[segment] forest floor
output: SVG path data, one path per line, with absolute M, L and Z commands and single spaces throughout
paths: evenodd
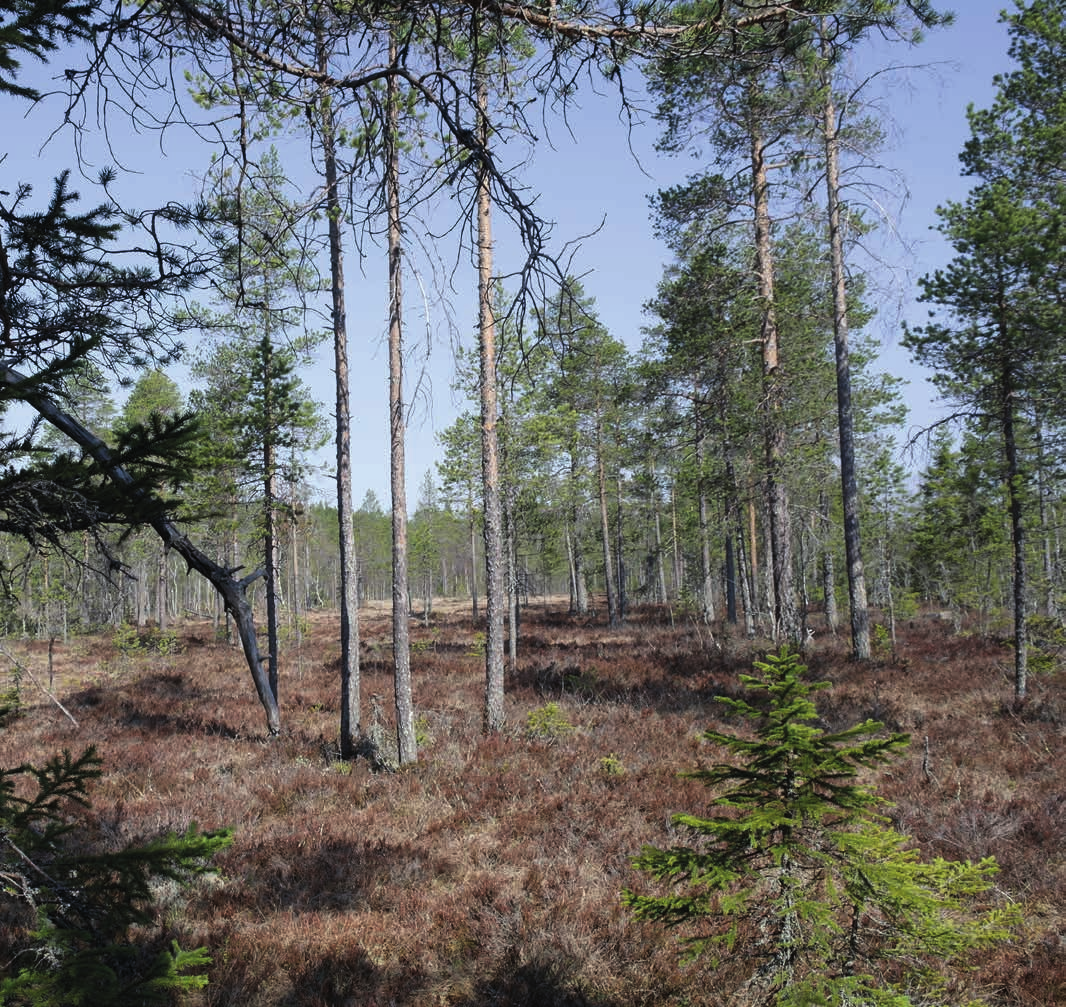
M 719 696 L 738 696 L 739 677 L 769 644 L 718 634 L 655 608 L 635 609 L 623 629 L 608 631 L 601 618 L 575 619 L 556 601 L 532 605 L 525 611 L 517 671 L 507 675 L 507 729 L 497 737 L 482 737 L 483 638 L 466 605 L 438 606 L 429 625 L 410 623 L 420 754 L 418 764 L 394 774 L 338 760 L 338 619 L 314 614 L 301 641 L 285 644 L 280 690 L 283 734 L 271 740 L 240 652 L 217 638 L 210 622 L 184 622 L 174 638 L 112 634 L 56 642 L 50 667 L 57 704 L 48 699 L 49 644 L 10 639 L 0 647 L 0 665 L 22 662 L 22 711 L 0 728 L 0 766 L 43 761 L 61 749 L 97 748 L 105 770 L 92 792 L 95 828 L 101 840 L 114 844 L 198 826 L 234 828 L 235 843 L 217 859 L 221 872 L 168 901 L 166 927 L 186 948 L 205 944 L 214 956 L 210 984 L 194 1003 L 235 1007 L 356 1007 L 510 1004 L 622 1007 L 725 1004 L 735 963 L 679 965 L 677 933 L 634 921 L 618 900 L 622 889 L 644 883 L 629 862 L 644 844 L 672 845 L 671 815 L 706 807 L 702 785 L 677 774 L 722 757 L 700 738 L 703 730 L 728 724 Z M 969 991 L 999 1005 L 1066 1005 L 1066 671 L 1034 674 L 1027 703 L 1014 704 L 1008 642 L 954 628 L 930 615 L 899 625 L 897 642 L 864 665 L 848 660 L 846 637 L 818 632 L 804 658 L 814 678 L 833 685 L 816 695 L 823 727 L 836 731 L 870 717 L 913 737 L 905 756 L 869 780 L 892 804 L 885 813 L 928 856 L 998 859 L 997 896 L 1020 904 L 1023 922 L 1013 940 L 988 955 L 965 981 Z M 390 615 L 377 606 L 360 614 L 364 719 L 392 720 Z

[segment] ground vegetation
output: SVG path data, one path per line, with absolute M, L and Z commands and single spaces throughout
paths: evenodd
M 675 933 L 633 919 L 620 894 L 644 882 L 630 862 L 645 845 L 670 846 L 679 838 L 671 817 L 681 809 L 701 809 L 713 794 L 684 772 L 721 763 L 727 753 L 703 733 L 743 734 L 746 721 L 719 700 L 746 697 L 740 678 L 770 649 L 770 640 L 716 631 L 714 645 L 702 621 L 671 621 L 668 608 L 633 605 L 621 630 L 606 628 L 602 595 L 592 596 L 598 618 L 570 616 L 566 594 L 525 606 L 522 649 L 505 697 L 508 728 L 489 738 L 480 733 L 485 661 L 468 601 L 436 599 L 430 624 L 412 621 L 411 638 L 419 760 L 398 773 L 376 772 L 367 761 L 342 762 L 336 743 L 337 614 L 312 613 L 289 681 L 287 731 L 271 741 L 252 702 L 233 684 L 244 677 L 240 655 L 203 619 L 180 626 L 174 652 L 160 653 L 147 635 L 88 635 L 55 645 L 53 691 L 77 726 L 43 693 L 48 644 L 31 640 L 4 644 L 22 666 L 19 708 L 0 731 L 0 764 L 37 760 L 63 747 L 95 745 L 106 774 L 93 786 L 94 821 L 127 837 L 232 825 L 234 845 L 219 855 L 220 876 L 169 903 L 168 922 L 183 946 L 211 948 L 210 985 L 196 994 L 198 1004 L 305 1005 L 370 1004 L 719 1005 L 751 970 L 741 958 L 680 964 Z M 831 684 L 813 695 L 819 730 L 839 733 L 871 719 L 913 739 L 897 761 L 861 775 L 885 800 L 889 825 L 927 859 L 996 859 L 1000 868 L 990 900 L 1019 910 L 1022 922 L 1010 940 L 983 953 L 975 971 L 952 973 L 952 1004 L 978 999 L 1002 1007 L 1058 1003 L 1066 996 L 1066 964 L 1061 945 L 1065 874 L 1055 851 L 1065 842 L 1061 786 L 1066 699 L 1061 671 L 1033 673 L 1027 706 L 1014 706 L 1010 644 L 966 618 L 959 629 L 929 608 L 899 619 L 894 651 L 875 607 L 872 659 L 853 663 L 848 643 L 818 622 L 805 660 L 813 679 Z M 391 612 L 386 600 L 361 612 L 361 659 L 368 702 L 367 729 L 391 737 Z

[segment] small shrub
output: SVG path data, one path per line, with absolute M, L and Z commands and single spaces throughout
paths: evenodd
M 19 661 L 15 661 L 10 676 L 10 685 L 0 693 L 0 726 L 8 720 L 19 716 L 22 711 L 22 682 L 25 675 L 25 668 Z
M 530 711 L 527 715 L 527 735 L 536 740 L 554 743 L 574 730 L 556 702 L 550 702 L 544 706 Z
M 486 639 L 484 632 L 474 632 L 470 646 L 465 654 L 470 657 L 485 657 Z
M 137 629 L 133 626 L 126 622 L 122 622 L 115 629 L 112 636 L 112 644 L 121 655 L 128 657 L 137 656 L 144 653 L 145 648 Z
M 1028 653 L 1029 670 L 1035 674 L 1053 674 L 1061 668 L 1063 659 L 1066 654 L 1066 628 L 1058 620 L 1043 616 L 1033 616 L 1028 619 L 1027 626 L 1031 645 Z
M 691 957 L 711 953 L 713 967 L 726 958 L 752 963 L 741 980 L 746 1001 L 782 1007 L 839 1007 L 854 1004 L 906 1007 L 940 1001 L 951 966 L 964 965 L 976 950 L 1008 938 L 1015 914 L 983 907 L 980 902 L 998 870 L 995 860 L 922 862 L 905 837 L 889 828 L 875 809 L 883 803 L 871 789 L 854 782 L 861 770 L 891 761 L 907 743 L 906 735 L 877 736 L 883 726 L 872 720 L 832 734 L 809 725 L 818 715 L 809 693 L 829 685 L 803 681 L 804 666 L 786 649 L 755 664 L 757 676 L 740 676 L 751 692 L 767 694 L 770 707 L 765 711 L 742 700 L 719 698 L 756 727 L 755 738 L 707 730 L 704 738 L 730 751 L 738 760 L 685 774 L 706 784 L 714 793 L 708 815 L 676 814 L 674 824 L 699 838 L 697 846 L 645 847 L 633 865 L 670 887 L 685 886 L 684 894 L 644 895 L 626 890 L 622 900 L 642 919 L 695 926 L 697 933 L 686 941 Z
M 161 631 L 155 629 L 148 635 L 147 648 L 152 652 L 161 656 L 172 656 L 181 652 L 181 647 L 176 632 L 172 629 Z
M 423 654 L 436 651 L 438 643 L 439 634 L 439 630 L 434 628 L 426 638 L 413 640 L 410 643 L 410 649 L 413 654 Z
M 173 656 L 181 652 L 181 645 L 173 628 L 162 631 L 154 627 L 143 634 L 135 627 L 123 621 L 113 632 L 112 643 L 119 654 L 126 658 L 142 657 L 148 654 L 156 654 L 162 656 Z
M 895 599 L 895 616 L 897 620 L 910 620 L 917 617 L 920 608 L 921 596 L 916 592 L 903 589 Z
M 599 764 L 600 775 L 609 780 L 616 780 L 624 776 L 627 773 L 625 767 L 619 758 L 613 753 L 600 759 Z
M 428 717 L 421 713 L 416 719 L 414 724 L 415 732 L 415 739 L 417 748 L 421 749 L 433 743 L 434 737 L 430 730 L 430 726 Z
M 599 674 L 598 668 L 593 664 L 584 669 L 574 669 L 566 673 L 563 680 L 564 689 L 572 694 L 586 698 L 594 698 L 599 691 L 600 685 L 598 678 Z

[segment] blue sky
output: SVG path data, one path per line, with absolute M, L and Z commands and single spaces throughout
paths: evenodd
M 896 46 L 856 57 L 857 73 L 888 62 L 927 65 L 898 75 L 881 100 L 891 119 L 892 136 L 882 161 L 901 175 L 910 196 L 894 220 L 901 240 L 886 240 L 882 252 L 890 264 L 877 275 L 886 292 L 880 314 L 868 331 L 882 343 L 881 369 L 907 378 L 912 428 L 925 425 L 936 417 L 932 391 L 898 344 L 901 318 L 920 318 L 925 309 L 914 304 L 915 278 L 945 261 L 949 250 L 932 230 L 938 203 L 965 195 L 969 183 L 959 177 L 957 154 L 968 134 L 965 111 L 970 102 L 983 106 L 992 100 L 992 75 L 1007 69 L 1007 35 L 998 18 L 1003 2 L 969 0 L 957 10 L 955 26 L 931 33 L 917 50 Z M 522 178 L 539 195 L 538 209 L 553 222 L 556 247 L 588 233 L 572 262 L 607 329 L 635 350 L 641 343 L 642 304 L 651 299 L 669 253 L 651 236 L 647 195 L 699 168 L 699 163 L 682 158 L 663 159 L 653 151 L 656 126 L 651 122 L 630 134 L 620 117 L 616 96 L 584 93 L 571 113 L 569 128 L 552 123 L 529 159 Z M 388 505 L 386 294 L 382 256 L 372 246 L 362 264 L 349 255 L 347 286 L 353 421 L 353 493 L 357 505 L 369 489 Z M 438 456 L 436 436 L 464 406 L 451 391 L 454 343 L 473 346 L 475 315 L 469 291 L 457 297 L 449 314 L 430 302 L 428 312 L 421 310 L 420 284 L 431 287 L 431 275 L 406 278 L 408 304 L 415 306 L 407 323 L 409 419 L 408 500 L 413 511 L 420 482 Z M 175 130 L 166 137 L 126 135 L 117 116 L 111 124 L 113 150 L 135 173 L 121 180 L 118 192 L 135 203 L 186 198 L 198 190 L 197 177 L 210 153 Z M 46 101 L 19 120 L 7 112 L 13 141 L 2 170 L 6 179 L 34 179 L 45 196 L 52 174 L 72 162 L 68 137 L 61 133 L 41 148 L 54 127 L 57 105 Z M 331 354 L 325 350 L 304 377 L 330 412 L 332 399 Z M 497 228 L 497 270 L 504 274 L 519 265 L 515 240 L 500 219 Z M 113 159 L 99 138 L 86 148 L 100 167 Z M 455 259 L 454 249 L 441 247 L 442 258 Z M 523 149 L 510 156 L 525 161 Z M 324 496 L 332 492 L 322 477 Z

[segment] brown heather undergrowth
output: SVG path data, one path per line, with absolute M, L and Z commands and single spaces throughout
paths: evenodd
M 42 762 L 55 751 L 97 745 L 106 772 L 92 792 L 99 835 L 116 842 L 199 826 L 235 828 L 235 845 L 218 859 L 221 872 L 167 903 L 167 927 L 185 946 L 208 945 L 214 956 L 210 984 L 195 1003 L 247 1007 L 369 1007 L 373 1005 L 725 1005 L 744 968 L 739 961 L 713 975 L 705 964 L 679 965 L 676 934 L 631 920 L 618 902 L 621 888 L 645 884 L 628 862 L 644 843 L 672 844 L 671 814 L 705 807 L 705 791 L 677 773 L 720 758 L 699 736 L 726 714 L 714 697 L 737 694 L 738 678 L 767 644 L 710 635 L 654 609 L 638 609 L 616 633 L 549 603 L 526 610 L 519 667 L 507 682 L 508 729 L 499 737 L 481 737 L 483 662 L 477 648 L 479 627 L 461 610 L 435 615 L 431 627 L 411 622 L 421 754 L 417 765 L 392 775 L 336 758 L 338 685 L 337 619 L 318 615 L 299 649 L 289 645 L 280 677 L 284 735 L 270 740 L 239 652 L 215 639 L 209 623 L 188 623 L 179 630 L 180 653 L 121 655 L 107 637 L 80 639 L 55 649 L 55 690 L 77 727 L 25 677 L 23 713 L 0 729 L 0 763 Z M 841 729 L 869 716 L 913 735 L 909 753 L 875 780 L 893 822 L 928 855 L 962 858 L 994 855 L 1002 866 L 997 896 L 1019 902 L 1025 922 L 1013 942 L 985 957 L 967 986 L 996 1005 L 1066 1004 L 1066 961 L 1061 937 L 1066 891 L 1066 784 L 1063 779 L 1066 685 L 1062 672 L 1034 678 L 1028 703 L 1013 705 L 1009 646 L 920 618 L 901 628 L 897 650 L 863 666 L 848 661 L 846 640 L 819 632 L 805 658 L 814 677 L 834 684 L 817 697 L 825 729 Z M 392 717 L 388 614 L 362 613 L 363 696 Z M 573 730 L 537 737 L 528 732 L 528 714 L 554 702 Z M 7 642 L 39 682 L 47 681 L 47 645 Z

